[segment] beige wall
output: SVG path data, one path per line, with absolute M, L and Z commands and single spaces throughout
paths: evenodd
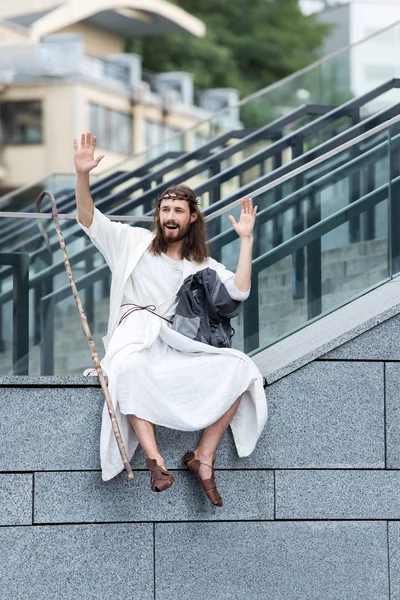
M 7 27 L 0 24 L 0 46 L 13 45 L 17 45 L 26 44 L 30 43 L 30 37 L 20 33 L 12 28 Z
M 71 132 L 74 124 L 73 103 L 73 85 L 45 85 L 47 86 L 23 87 L 12 87 L 2 96 L 2 100 L 43 100 L 43 144 L 6 146 L 3 155 L 3 160 L 7 179 L 0 184 L 4 187 L 16 187 L 29 183 L 53 172 L 71 172 L 72 167 L 71 152 Z
M 78 33 L 85 37 L 85 50 L 88 55 L 97 57 L 101 57 L 110 54 L 116 54 L 124 52 L 124 40 L 119 36 L 115 36 L 102 30 L 91 27 L 82 23 L 78 23 L 62 29 L 53 33 Z

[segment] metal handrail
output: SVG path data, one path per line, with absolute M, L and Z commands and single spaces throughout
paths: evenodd
M 49 275 L 53 276 L 62 271 L 62 266 L 60 262 L 43 270 L 32 278 L 30 282 L 30 286 L 34 286 L 44 282 Z M 349 148 L 383 130 L 382 125 L 373 130 L 356 138 L 353 144 L 347 143 L 340 147 L 325 155 L 325 159 L 330 158 L 338 154 L 340 149 L 342 151 Z M 281 200 L 274 205 L 266 208 L 262 213 L 271 215 L 271 218 L 276 216 L 277 210 L 283 212 L 293 204 L 292 194 Z M 71 264 L 81 262 L 85 257 L 94 253 L 96 249 L 92 246 L 88 246 L 70 257 Z M 330 172 L 330 177 L 337 172 L 341 173 L 343 169 L 347 169 L 356 164 L 364 161 L 365 157 L 362 155 L 354 158 L 351 162 L 347 161 L 345 165 L 341 165 L 334 170 Z M 287 181 L 291 177 L 285 176 L 275 182 L 254 192 L 253 198 L 266 191 L 264 188 L 272 189 L 281 183 Z M 113 215 L 114 220 L 133 220 L 138 223 L 152 221 L 153 217 L 126 217 L 122 219 L 117 215 Z M 323 161 L 319 159 L 316 160 L 302 167 L 292 174 L 292 178 Z M 210 246 L 221 239 L 221 237 L 230 233 L 230 231 L 225 231 L 209 241 Z M 9 300 L 8 296 L 9 292 L 4 292 L 0 297 L 1 304 Z M 400 115 L 387 123 L 387 128 L 400 121 Z M 368 155 L 379 149 L 379 147 L 367 151 Z M 67 215 L 67 217 L 76 219 L 76 215 Z M 299 190 L 293 194 L 299 194 L 303 190 Z M 327 178 L 323 175 L 323 181 Z M 226 210 L 233 207 L 229 206 Z M 46 219 L 50 215 L 46 215 Z
M 107 175 L 101 172 L 92 174 L 95 179 L 91 185 L 91 190 L 95 192 L 98 188 L 116 180 L 117 185 L 124 182 L 123 176 L 141 176 L 140 172 L 146 171 L 146 169 L 152 168 L 159 163 L 171 157 L 175 158 L 183 153 L 180 151 L 169 151 L 136 168 L 130 172 L 125 172 L 121 175 L 115 168 L 111 173 Z M 18 196 L 21 192 L 26 192 L 40 184 L 46 187 L 48 177 L 43 177 L 31 183 L 27 184 L 5 195 L 0 197 L 0 206 L 7 204 L 13 197 Z M 60 173 L 55 173 L 53 177 L 71 177 L 74 181 L 77 174 L 73 173 L 66 174 Z M 35 202 L 33 202 L 28 206 L 32 211 L 33 214 L 35 211 Z M 69 195 L 73 198 L 74 194 L 69 191 Z M 68 196 L 62 200 L 63 204 L 68 198 Z
M 348 161 L 344 165 L 340 165 L 334 170 L 296 191 L 270 206 L 260 211 L 258 218 L 265 222 L 268 218 L 272 218 L 285 211 L 292 206 L 298 196 L 304 193 L 308 193 L 311 187 L 317 187 L 335 174 L 342 175 L 356 165 L 361 164 L 373 154 L 383 148 L 383 142 L 381 144 Z M 278 186 L 283 179 L 283 183 L 324 161 L 319 158 L 292 172 L 292 177 L 285 176 L 270 184 L 254 192 L 253 198 Z M 61 262 L 44 269 L 30 279 L 30 286 L 33 287 L 45 281 L 49 277 L 63 271 L 63 266 Z M 235 238 L 235 233 L 233 229 L 229 229 L 213 237 L 209 241 L 211 248 L 223 240 L 227 243 Z M 88 246 L 72 255 L 70 259 L 72 264 L 80 262 L 94 253 L 94 246 Z M 113 215 L 113 220 L 126 221 L 138 223 L 144 223 L 153 222 L 153 217 L 147 217 L 139 216 L 135 217 L 127 216 L 123 218 L 117 215 Z M 342 151 L 347 149 L 363 140 L 370 138 L 372 131 L 354 139 L 354 144 L 347 143 L 341 146 Z M 325 155 L 325 160 L 340 153 L 338 148 Z M 222 215 L 232 209 L 232 205 L 224 209 Z M 0 305 L 6 301 L 2 293 L 0 297 Z M 400 121 L 400 116 L 391 120 L 395 122 Z M 76 215 L 68 215 L 68 218 L 76 219 Z M 35 213 L 35 218 L 40 218 L 40 213 Z M 382 131 L 382 126 L 378 126 L 379 132 Z M 394 123 L 388 122 L 387 128 Z M 212 219 L 205 217 L 206 222 Z M 45 218 L 50 217 L 47 213 Z M 233 208 L 237 206 L 237 201 Z
M 400 122 L 400 115 L 394 118 L 355 138 L 351 141 L 345 143 L 338 147 L 331 150 L 322 156 L 319 156 L 305 165 L 301 166 L 271 182 L 257 189 L 250 195 L 253 199 L 272 190 L 290 180 L 317 166 L 323 162 L 347 150 L 369 138 L 374 136 L 388 128 Z M 235 200 L 235 201 L 205 217 L 206 222 L 210 222 L 240 205 L 241 200 Z M 353 159 L 352 163 L 362 159 L 365 155 L 375 151 L 377 148 L 373 148 L 364 154 Z M 283 199 L 279 201 L 280 205 L 283 201 L 288 201 L 292 194 Z M 302 188 L 296 192 L 292 193 L 297 194 L 302 192 L 305 188 Z M 347 162 L 342 168 L 346 167 L 351 163 Z M 316 182 L 312 182 L 308 185 L 312 186 Z M 329 174 L 323 177 L 329 177 Z
M 391 118 L 368 131 L 350 139 L 336 147 L 329 150 L 306 163 L 297 167 L 292 168 L 282 175 L 280 175 L 272 181 L 262 186 L 258 187 L 255 191 L 251 191 L 252 199 L 265 192 L 273 189 L 295 176 L 300 175 L 328 158 L 332 157 L 349 148 L 375 135 L 389 126 L 395 124 L 400 120 L 400 116 L 396 116 Z M 234 208 L 239 205 L 244 195 L 242 195 L 236 200 L 234 200 L 225 205 L 226 200 L 222 200 L 214 205 L 212 214 L 205 216 L 207 222 L 211 221 L 218 217 L 225 212 Z M 314 153 L 316 149 L 313 149 L 302 155 L 301 159 Z M 290 163 L 276 170 L 279 171 L 294 165 Z M 319 148 L 330 145 L 331 141 L 323 143 Z M 224 204 L 220 209 L 216 208 L 219 204 Z M 352 129 L 359 127 L 359 125 L 355 125 Z M 375 116 L 369 120 L 375 120 Z M 273 176 L 274 172 L 268 175 Z M 349 134 L 348 130 L 345 134 Z M 250 187 L 250 183 L 246 187 Z M 235 195 L 241 193 L 239 191 Z M 345 135 L 341 134 L 338 137 Z
M 292 178 L 301 174 L 327 159 L 338 154 L 344 150 L 349 148 L 371 137 L 395 124 L 400 121 L 400 116 L 398 116 L 360 135 L 317 158 L 287 174 L 280 177 L 274 181 L 256 190 L 252 194 L 253 199 L 261 194 L 273 189 L 279 185 Z M 106 215 L 111 219 L 129 222 L 143 223 L 151 221 L 153 217 L 147 217 L 139 216 L 135 217 L 123 215 Z M 237 200 L 219 210 L 217 215 L 213 214 L 205 218 L 206 221 L 210 221 L 219 216 L 235 208 L 241 201 Z M 0 213 L 0 216 L 22 217 L 21 213 Z M 76 215 L 59 214 L 60 218 L 67 219 L 76 219 Z M 42 218 L 46 219 L 51 218 L 51 215 L 44 213 L 43 215 L 33 218 Z M 25 217 L 31 218 L 32 216 L 29 212 Z

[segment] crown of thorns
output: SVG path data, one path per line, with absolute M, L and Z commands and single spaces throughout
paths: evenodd
M 192 196 L 189 192 L 181 191 L 178 192 L 172 191 L 170 192 L 166 192 L 160 195 L 157 201 L 158 204 L 160 204 L 162 200 L 166 199 L 177 200 L 185 200 L 194 205 L 199 205 L 199 199 Z

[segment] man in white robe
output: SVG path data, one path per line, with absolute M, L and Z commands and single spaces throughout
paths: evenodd
M 109 379 L 109 386 L 129 460 L 140 442 L 151 474 L 151 490 L 162 491 L 171 486 L 174 480 L 166 467 L 155 438 L 154 425 L 189 431 L 204 429 L 199 447 L 183 456 L 185 467 L 197 475 L 210 501 L 216 506 L 223 506 L 216 485 L 214 471 L 215 454 L 219 441 L 230 424 L 239 456 L 248 456 L 253 450 L 267 419 L 267 408 L 261 375 L 252 360 L 241 352 L 226 348 L 218 348 L 194 341 L 172 330 L 168 322 L 173 317 L 177 303 L 176 294 L 187 276 L 207 267 L 214 268 L 232 298 L 242 300 L 249 296 L 253 239 L 252 234 L 257 209 L 249 198 L 243 199 L 240 220 L 229 217 L 241 240 L 239 260 L 235 274 L 208 256 L 205 238 L 205 226 L 193 191 L 186 186 L 171 186 L 160 196 L 155 213 L 155 232 L 111 221 L 96 209 L 90 194 L 89 174 L 104 156 L 94 157 L 96 140 L 90 133 L 82 135 L 80 145 L 74 140 L 74 157 L 77 176 L 76 193 L 78 222 L 105 258 L 112 272 L 108 331 L 104 339 L 106 354 L 101 364 Z M 103 413 L 100 449 L 103 479 L 108 480 L 124 469 L 105 406 Z

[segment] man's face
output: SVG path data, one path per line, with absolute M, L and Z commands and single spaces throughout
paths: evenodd
M 189 205 L 186 200 L 170 199 L 162 199 L 160 206 L 160 225 L 165 240 L 169 243 L 180 241 L 185 237 L 190 225 L 197 217 L 196 213 L 190 213 Z

